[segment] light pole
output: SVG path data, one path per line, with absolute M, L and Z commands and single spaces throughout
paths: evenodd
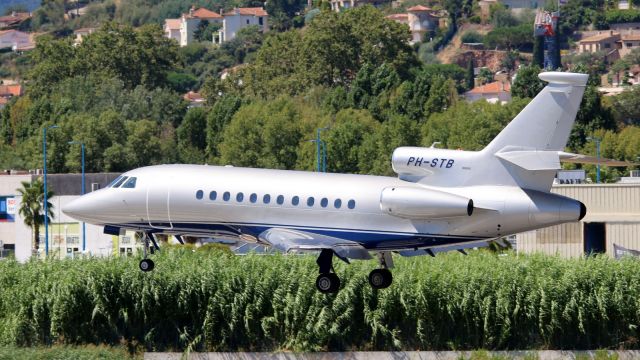
M 323 128 L 317 128 L 317 135 L 315 140 L 316 144 L 317 158 L 316 167 L 316 171 L 319 172 L 321 171 L 321 151 L 323 155 L 322 165 L 323 164 L 322 168 L 322 172 L 326 172 L 326 144 L 321 139 L 321 132 L 330 128 L 327 127 Z
M 46 134 L 48 129 L 58 128 L 59 126 L 55 125 L 51 125 L 43 128 L 43 148 L 44 182 L 44 208 L 45 242 L 45 256 L 48 257 L 48 250 L 49 246 L 48 239 L 48 202 L 47 195 L 48 197 L 47 178 L 47 165 L 46 158 L 47 160 L 46 141 Z
M 67 144 L 81 144 L 81 168 L 82 178 L 81 191 L 81 195 L 85 195 L 85 143 L 78 141 L 71 141 Z M 82 252 L 84 253 L 86 249 L 86 235 L 85 222 L 82 222 Z
M 596 183 L 600 183 L 600 148 L 601 138 L 595 137 L 587 137 L 587 140 L 591 140 L 595 142 L 596 144 L 597 167 L 596 181 Z

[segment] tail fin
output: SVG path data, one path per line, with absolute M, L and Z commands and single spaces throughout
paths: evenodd
M 538 75 L 540 79 L 549 83 L 497 136 L 484 150 L 492 153 L 496 153 L 508 147 L 530 150 L 555 150 L 560 151 L 564 150 L 574 122 L 585 88 L 588 78 L 586 74 L 556 72 L 545 72 Z

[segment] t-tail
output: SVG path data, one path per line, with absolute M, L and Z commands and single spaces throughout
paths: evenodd
M 569 138 L 583 95 L 588 78 L 586 74 L 556 72 L 539 73 L 539 78 L 549 83 L 486 147 L 479 152 L 430 148 L 402 147 L 395 150 L 392 159 L 393 167 L 402 179 L 434 186 L 450 187 L 493 185 L 517 186 L 526 189 L 548 192 L 558 169 L 560 169 L 560 158 Z

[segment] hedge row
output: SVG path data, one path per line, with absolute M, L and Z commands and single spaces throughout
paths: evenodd
M 247 350 L 260 351 L 283 350 L 355 350 L 534 349 L 639 348 L 640 300 L 640 261 L 630 260 L 617 261 L 604 257 L 566 260 L 555 257 L 504 255 L 480 252 L 465 256 L 455 253 L 429 258 L 395 258 L 394 285 L 382 291 L 372 290 L 366 280 L 368 272 L 377 265 L 372 261 L 335 265 L 344 285 L 337 295 L 324 295 L 317 292 L 314 285 L 317 269 L 314 256 L 234 256 L 222 251 L 201 252 L 184 249 L 172 249 L 155 256 L 156 268 L 152 273 L 141 273 L 134 258 L 34 261 L 24 264 L 8 261 L 0 262 L 0 344 L 9 346 L 107 344 L 124 344 L 139 350 Z

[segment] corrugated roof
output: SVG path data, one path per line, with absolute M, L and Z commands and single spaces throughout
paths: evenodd
M 474 94 L 482 94 L 493 93 L 506 92 L 510 92 L 511 83 L 507 82 L 503 83 L 499 81 L 494 82 L 490 83 L 477 87 L 473 88 L 469 93 Z

